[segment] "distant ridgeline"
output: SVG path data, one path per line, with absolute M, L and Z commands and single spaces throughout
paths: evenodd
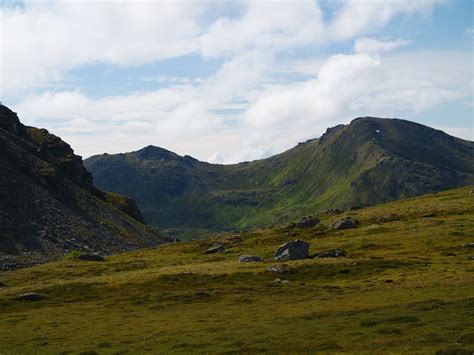
M 182 228 L 232 229 L 253 226 L 264 226 L 286 221 L 325 209 L 371 205 L 466 185 L 474 183 L 474 143 L 450 136 L 441 131 L 405 120 L 362 117 L 354 120 L 348 125 L 340 125 L 329 129 L 320 138 L 307 141 L 285 152 L 266 159 L 231 165 L 218 165 L 202 162 L 188 156 L 183 157 L 161 148 L 149 146 L 138 151 L 124 154 L 98 155 L 85 160 L 85 166 L 93 174 L 95 184 L 103 190 L 119 193 L 135 199 L 140 207 L 147 222 L 157 227 Z
M 111 193 L 106 193 L 94 187 L 92 177 L 83 165 L 81 157 L 75 155 L 70 146 L 58 137 L 50 134 L 47 130 L 24 126 L 19 120 L 16 114 L 4 106 L 0 106 L 0 259 L 0 270 L 25 266 L 57 258 L 72 251 L 94 252 L 104 254 L 159 244 L 167 240 L 150 227 L 145 225 L 141 214 L 134 201 L 129 198 Z

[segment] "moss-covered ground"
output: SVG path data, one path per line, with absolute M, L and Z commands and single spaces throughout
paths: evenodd
M 421 353 L 472 353 L 474 349 L 474 260 L 469 260 L 474 250 L 462 245 L 474 241 L 474 196 L 469 187 L 349 212 L 334 216 L 321 216 L 322 225 L 309 229 L 294 229 L 277 226 L 267 229 L 231 233 L 210 239 L 161 246 L 157 248 L 109 256 L 104 263 L 67 260 L 0 274 L 0 340 L 0 354 L 21 353 L 70 353 L 99 354 L 158 352 L 170 353 L 221 352 L 276 352 Z M 273 252 L 281 243 L 300 238 L 309 242 L 311 253 L 333 248 L 345 249 L 347 256 L 329 259 L 311 259 L 285 262 L 291 270 L 281 274 L 274 274 L 266 270 L 270 266 L 283 263 L 271 260 Z M 348 214 L 360 222 L 359 228 L 343 231 L 330 230 L 324 227 Z M 45 297 L 36 302 L 18 301 L 14 296 L 27 292 L 37 292 Z M 243 254 L 261 255 L 266 260 L 260 263 L 238 263 L 238 256 Z M 202 254 L 215 241 L 226 246 L 223 254 Z M 273 282 L 277 278 L 291 283 Z

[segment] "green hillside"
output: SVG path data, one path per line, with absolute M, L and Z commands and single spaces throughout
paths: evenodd
M 473 186 L 338 214 L 320 214 L 321 224 L 305 229 L 287 225 L 229 233 L 207 240 L 163 245 L 154 249 L 129 252 L 108 257 L 104 263 L 66 260 L 0 274 L 0 353 L 36 353 L 107 354 L 224 352 L 235 353 L 282 352 L 286 353 L 307 352 L 458 354 L 471 354 L 474 350 L 474 249 L 468 246 L 474 242 L 474 194 Z M 345 257 L 277 262 L 270 258 L 279 244 L 296 239 L 309 241 L 311 254 L 338 247 L 347 253 Z M 328 226 L 347 215 L 359 221 L 357 228 L 339 231 Z M 36 302 L 15 300 L 16 295 L 35 291 L 45 299 Z M 238 257 L 243 254 L 259 255 L 266 260 L 256 263 L 238 263 Z M 224 245 L 224 253 L 202 254 L 215 243 Z M 268 268 L 276 265 L 285 270 L 279 274 L 271 273 Z
M 320 138 L 307 141 L 283 153 L 266 159 L 232 165 L 215 165 L 202 162 L 188 156 L 183 157 L 161 148 L 149 146 L 138 151 L 124 154 L 94 156 L 85 161 L 85 166 L 94 175 L 94 182 L 99 188 L 135 198 L 147 222 L 161 228 L 199 228 L 219 230 L 229 230 L 254 226 L 266 226 L 287 221 L 310 212 L 332 208 L 347 208 L 353 206 L 366 206 L 448 189 L 474 183 L 474 143 L 456 138 L 434 129 L 404 120 L 364 117 L 353 120 L 350 125 L 340 125 L 330 129 Z

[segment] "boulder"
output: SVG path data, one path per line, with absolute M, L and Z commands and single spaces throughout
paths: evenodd
M 355 228 L 357 227 L 358 222 L 354 219 L 350 217 L 348 217 L 340 220 L 332 224 L 331 227 L 332 228 L 336 230 L 343 230 Z
M 471 243 L 467 243 L 463 244 L 463 247 L 466 248 L 474 248 L 474 242 L 469 242 Z
M 319 223 L 320 223 L 320 220 L 316 218 L 312 217 L 305 217 L 300 220 L 301 221 L 296 222 L 296 228 L 309 228 L 313 227 Z
M 239 258 L 239 262 L 258 262 L 262 261 L 262 258 L 258 256 L 250 255 L 241 255 Z
M 282 245 L 278 248 L 274 254 L 274 258 L 277 260 L 291 260 L 304 259 L 309 257 L 308 252 L 309 248 L 309 244 L 307 242 L 299 240 L 294 240 L 296 241 L 289 242 Z
M 17 295 L 16 298 L 17 300 L 24 301 L 38 301 L 43 299 L 45 298 L 41 295 L 40 294 L 31 292 L 32 293 L 28 293 Z
M 316 254 L 314 257 L 315 259 L 318 258 L 332 258 L 337 257 L 346 256 L 346 252 L 340 249 L 332 249 L 330 250 L 324 251 Z
M 101 262 L 106 260 L 101 256 L 98 254 L 89 254 L 85 253 L 77 256 L 76 259 L 83 261 L 94 261 Z
M 217 244 L 207 249 L 204 253 L 204 254 L 208 254 L 223 253 L 225 249 L 223 245 L 219 244 Z

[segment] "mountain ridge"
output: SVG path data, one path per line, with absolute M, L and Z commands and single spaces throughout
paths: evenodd
M 149 146 L 134 152 L 93 156 L 85 160 L 85 165 L 93 174 L 99 188 L 133 197 L 142 209 L 145 219 L 155 226 L 167 228 L 191 227 L 217 229 L 245 228 L 283 222 L 319 210 L 331 208 L 346 208 L 356 205 L 370 205 L 466 185 L 474 182 L 474 143 L 450 136 L 444 132 L 405 120 L 368 117 L 355 118 L 350 124 L 328 128 L 321 137 L 308 140 L 286 151 L 268 158 L 228 165 L 206 163 L 188 156 L 181 156 L 162 148 Z

